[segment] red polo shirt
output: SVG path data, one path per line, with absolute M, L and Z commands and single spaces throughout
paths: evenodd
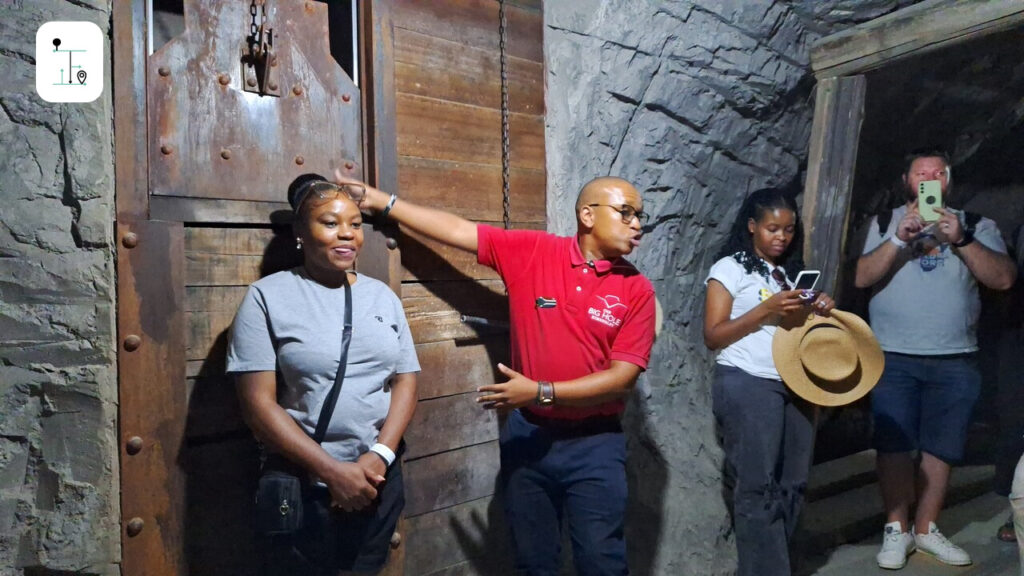
M 534 380 L 559 381 L 575 379 L 608 368 L 612 360 L 626 361 L 646 369 L 654 337 L 655 303 L 653 286 L 637 269 L 625 260 L 585 262 L 576 237 L 561 237 L 537 231 L 505 230 L 478 224 L 478 262 L 499 272 L 508 290 L 511 331 L 511 364 L 513 369 Z M 586 407 L 530 407 L 532 411 L 547 417 L 572 419 L 620 413 L 624 408 L 624 400 Z

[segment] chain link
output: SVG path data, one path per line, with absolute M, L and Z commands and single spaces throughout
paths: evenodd
M 258 4 L 257 0 L 251 0 L 249 12 L 251 16 L 250 35 L 253 43 L 257 42 L 257 37 L 259 29 L 257 24 Z
M 507 47 L 507 23 L 505 9 L 505 0 L 499 0 L 499 30 L 500 42 L 499 46 L 500 58 L 501 98 L 502 148 L 503 220 L 505 230 L 510 228 L 510 140 L 509 117 L 509 97 Z

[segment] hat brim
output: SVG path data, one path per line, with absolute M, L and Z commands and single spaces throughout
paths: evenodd
M 855 314 L 833 309 L 828 317 L 809 313 L 802 323 L 791 325 L 781 325 L 776 329 L 772 345 L 773 359 L 781 378 L 790 390 L 802 398 L 816 405 L 831 407 L 849 404 L 865 396 L 878 382 L 884 368 L 884 354 L 868 324 Z M 800 359 L 800 342 L 809 329 L 822 324 L 829 324 L 841 329 L 851 336 L 857 353 L 858 365 L 851 375 L 840 381 L 828 381 L 817 378 L 805 370 Z

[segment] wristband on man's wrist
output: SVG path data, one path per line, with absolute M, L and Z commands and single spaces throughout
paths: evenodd
M 538 387 L 536 400 L 536 404 L 542 406 L 549 406 L 554 404 L 555 400 L 555 394 L 554 385 L 548 381 L 538 381 Z
M 389 200 L 384 208 L 381 213 L 382 218 L 387 218 L 395 203 L 397 199 L 397 194 L 391 194 Z
M 968 230 L 964 230 L 961 240 L 958 242 L 952 243 L 952 246 L 956 248 L 961 248 L 966 246 L 974 241 L 974 237 L 973 232 Z
M 899 248 L 903 248 L 907 246 L 907 242 L 902 240 L 894 233 L 889 239 L 893 244 Z
M 387 446 L 381 443 L 377 443 L 370 447 L 370 451 L 378 455 L 385 463 L 389 467 L 393 464 L 396 458 L 396 454 Z

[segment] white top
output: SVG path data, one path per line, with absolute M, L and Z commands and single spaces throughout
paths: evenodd
M 705 283 L 713 279 L 721 283 L 729 292 L 733 298 L 730 320 L 740 317 L 776 293 L 782 291 L 782 287 L 774 279 L 766 278 L 756 273 L 747 273 L 742 265 L 732 255 L 718 260 L 711 268 Z M 716 359 L 717 363 L 738 368 L 752 375 L 759 377 L 781 380 L 774 363 L 772 352 L 772 341 L 777 325 L 774 321 L 762 325 L 755 331 L 719 351 Z M 770 271 L 773 267 L 770 263 L 764 262 Z
M 913 257 L 899 265 L 873 287 L 874 292 L 869 303 L 870 325 L 884 351 L 915 355 L 939 355 L 972 352 L 978 350 L 976 330 L 981 307 L 977 283 L 971 272 L 948 244 L 942 244 L 923 254 Z M 894 209 L 887 230 L 880 235 L 877 217 L 871 220 L 863 253 L 867 254 L 889 239 L 895 232 L 907 209 L 905 205 Z M 995 252 L 1006 253 L 1005 245 L 995 223 L 987 218 L 981 218 L 974 230 L 974 239 Z M 914 254 L 911 245 L 901 249 L 905 253 Z M 959 216 L 963 225 L 964 217 L 962 211 Z

